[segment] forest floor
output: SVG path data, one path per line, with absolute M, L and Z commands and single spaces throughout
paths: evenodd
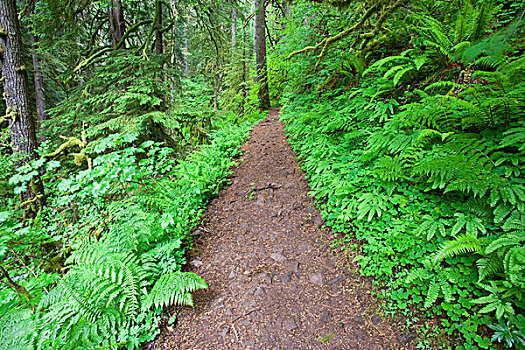
M 200 228 L 193 233 L 195 237 L 187 269 L 203 276 L 210 288 L 195 293 L 195 307 L 178 308 L 177 322 L 173 326 L 164 325 L 162 333 L 155 342 L 149 344 L 148 349 L 409 349 L 415 334 L 403 330 L 402 323 L 377 316 L 370 281 L 360 276 L 356 269 L 339 249 L 333 248 L 334 234 L 324 224 L 312 200 L 308 195 L 309 185 L 286 138 L 283 126 L 278 119 L 278 110 L 273 109 L 268 117 L 256 126 L 244 147 L 243 158 L 239 166 L 233 169 L 230 186 L 222 191 L 209 205 Z

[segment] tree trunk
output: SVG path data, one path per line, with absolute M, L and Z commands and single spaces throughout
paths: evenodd
M 156 16 L 156 33 L 155 46 L 156 54 L 160 55 L 164 52 L 163 45 L 163 36 L 161 31 L 162 29 L 162 3 L 158 0 L 156 3 L 158 7 L 157 9 L 158 13 Z
M 255 47 L 256 57 L 257 81 L 260 85 L 260 88 L 258 92 L 259 106 L 261 110 L 267 110 L 270 106 L 270 102 L 268 86 L 267 64 L 266 57 L 266 40 L 265 17 L 266 5 L 265 0 L 255 0 Z
M 119 45 L 125 32 L 125 26 L 124 15 L 122 7 L 122 1 L 112 1 L 112 6 L 110 9 L 110 29 L 113 47 L 119 49 L 125 49 L 125 43 L 123 42 Z
M 40 66 L 40 58 L 36 51 L 39 47 L 39 39 L 31 30 L 30 35 L 30 39 L 32 47 L 31 51 L 33 64 L 34 74 L 34 82 L 36 95 L 36 99 L 37 127 L 38 132 L 42 132 L 42 126 L 43 122 L 47 119 L 46 108 L 46 104 L 44 90 L 44 86 L 42 74 Z M 34 10 L 33 6 L 30 6 L 28 10 L 29 14 L 32 15 Z M 45 137 L 41 136 L 41 141 L 45 141 Z
M 32 33 L 31 32 L 30 37 L 31 43 L 33 47 L 32 53 L 32 57 L 34 72 L 34 80 L 36 96 L 36 100 L 37 126 L 38 132 L 41 133 L 42 131 L 42 126 L 44 121 L 47 120 L 46 105 L 44 90 L 44 86 L 42 74 L 40 67 L 40 59 L 36 51 L 38 48 L 39 38 Z M 45 136 L 41 135 L 41 141 L 45 141 Z
M 175 32 L 175 25 L 173 25 L 171 29 L 171 41 L 170 56 L 170 60 L 172 71 L 175 71 L 176 65 L 179 67 L 179 65 L 176 59 L 175 46 L 176 41 Z M 170 100 L 172 107 L 174 103 L 175 93 L 175 77 L 173 74 L 171 77 L 171 83 Z M 170 0 L 171 14 L 170 12 L 171 20 L 174 21 L 176 14 L 175 5 L 175 0 Z M 180 80 L 180 75 L 177 75 L 179 78 Z
M 189 43 L 188 34 L 189 20 L 186 20 L 184 31 L 185 41 L 184 60 L 185 67 L 184 72 L 185 78 L 189 78 L 189 56 L 188 58 L 189 52 Z
M 218 58 L 216 61 L 216 70 L 214 80 L 214 110 L 217 111 L 218 109 L 218 100 L 219 82 L 219 76 L 217 71 L 218 69 Z
M 7 0 L 0 0 L 0 56 L 5 100 L 7 108 L 6 114 L 9 119 L 11 142 L 15 159 L 15 165 L 20 166 L 36 158 L 37 140 L 35 130 L 35 122 L 31 111 L 30 98 L 27 70 L 22 61 L 23 51 L 20 26 L 15 1 Z M 45 202 L 45 197 L 41 180 L 37 177 L 27 187 L 27 191 L 21 194 L 21 202 L 27 214 L 33 216 Z
M 241 108 L 241 114 L 244 115 L 245 111 L 245 104 L 247 100 L 248 92 L 248 88 L 246 83 L 247 81 L 247 77 L 248 67 L 247 65 L 249 61 L 246 56 L 247 56 L 246 43 L 247 43 L 246 26 L 243 26 L 243 35 L 242 39 L 243 53 L 243 59 L 241 62 L 243 67 L 242 71 L 242 75 L 243 83 L 241 88 L 242 90 L 242 96 L 243 96 Z

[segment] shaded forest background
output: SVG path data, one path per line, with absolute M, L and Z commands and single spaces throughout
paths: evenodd
M 158 335 L 162 311 L 173 305 L 192 305 L 191 291 L 208 287 L 198 275 L 181 271 L 194 230 L 208 201 L 227 183 L 229 170 L 252 126 L 270 106 L 283 106 L 281 113 L 290 140 L 308 175 L 312 191 L 327 223 L 339 234 L 335 244 L 348 253 L 363 275 L 374 277 L 384 314 L 406 315 L 406 328 L 417 330 L 420 348 L 525 348 L 525 207 L 524 2 L 511 0 L 395 1 L 194 1 L 0 0 L 0 38 L 4 116 L 0 120 L 0 349 L 79 349 L 138 348 Z

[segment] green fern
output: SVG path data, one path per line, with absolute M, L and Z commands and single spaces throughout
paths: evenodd
M 488 304 L 479 311 L 481 313 L 487 313 L 495 311 L 496 316 L 499 320 L 505 315 L 514 315 L 515 311 L 509 299 L 510 294 L 508 292 L 504 292 L 508 289 L 500 287 L 495 284 L 489 285 L 484 284 L 480 284 L 481 287 L 490 293 L 489 295 L 478 298 L 471 301 L 471 303 L 476 304 Z
M 362 73 L 362 76 L 364 76 L 371 72 L 376 71 L 380 69 L 384 66 L 390 63 L 396 62 L 400 62 L 400 64 L 394 65 L 385 72 L 382 79 L 387 79 L 392 78 L 393 85 L 395 88 L 406 74 L 412 71 L 419 72 L 427 61 L 427 58 L 424 56 L 416 56 L 415 58 L 411 58 L 410 55 L 414 50 L 410 49 L 405 51 L 398 56 L 391 56 L 377 61 Z
M 435 234 L 439 232 L 442 237 L 446 237 L 446 226 L 448 226 L 448 222 L 444 219 L 440 219 L 436 220 L 436 219 L 428 215 L 423 218 L 424 220 L 418 227 L 415 232 L 417 236 L 425 234 L 428 241 L 434 238 Z
M 514 224 L 507 225 L 507 229 L 515 229 L 504 234 L 486 246 L 485 251 L 486 254 L 494 254 L 501 265 L 510 282 L 516 285 L 522 284 L 525 285 L 525 279 L 523 276 L 523 271 L 525 271 L 525 225 L 523 222 L 523 215 L 521 220 L 513 220 Z
M 186 305 L 193 306 L 193 301 L 191 292 L 201 289 L 206 289 L 207 286 L 203 279 L 194 273 L 175 272 L 173 273 L 161 276 L 156 282 L 151 291 L 145 299 L 142 305 L 143 311 L 150 309 L 153 305 L 157 308 L 172 305 Z
M 387 156 L 380 157 L 375 164 L 374 170 L 374 174 L 383 180 L 391 182 L 408 179 L 407 172 L 407 167 L 403 159 L 398 155 L 393 157 Z
M 455 216 L 457 219 L 455 224 L 452 229 L 452 235 L 456 235 L 458 233 L 465 227 L 467 235 L 474 237 L 478 237 L 478 232 L 482 233 L 486 233 L 486 229 L 481 219 L 472 215 L 466 215 L 462 213 L 456 213 Z
M 381 217 L 383 211 L 387 209 L 386 204 L 387 206 L 386 196 L 373 193 L 365 193 L 359 198 L 358 202 L 359 202 L 357 214 L 357 219 L 360 220 L 367 216 L 367 221 L 371 221 L 374 216 Z
M 445 26 L 436 19 L 428 16 L 420 16 L 419 20 L 421 24 L 420 28 L 416 29 L 420 35 L 424 38 L 424 44 L 434 48 L 444 57 L 446 61 L 451 62 L 458 60 L 462 53 L 471 46 L 471 43 L 478 41 L 485 35 L 485 31 L 490 28 L 493 17 L 494 18 L 500 7 L 495 5 L 495 1 L 484 1 L 474 7 L 470 1 L 462 1 L 463 6 L 457 17 L 454 30 Z M 452 36 L 447 35 L 451 32 L 455 33 Z
M 485 241 L 474 236 L 470 234 L 463 234 L 458 236 L 455 240 L 445 242 L 433 256 L 432 254 L 432 262 L 436 264 L 440 263 L 444 259 L 469 252 L 471 253 L 482 254 L 484 253 L 484 249 Z
M 521 122 L 520 126 L 514 127 L 508 130 L 504 133 L 505 137 L 501 140 L 500 147 L 504 148 L 507 147 L 515 147 L 521 152 L 525 152 L 525 122 Z
M 427 263 L 427 267 L 412 269 L 407 276 L 405 281 L 408 285 L 417 280 L 424 282 L 428 287 L 424 307 L 427 308 L 433 305 L 440 296 L 444 297 L 445 301 L 450 302 L 455 299 L 451 283 L 455 283 L 455 279 L 449 268 L 436 271 L 430 268 Z
M 3 349 L 30 350 L 34 350 L 34 336 L 33 331 L 35 327 L 35 316 L 33 312 L 30 308 L 22 309 L 14 307 L 11 309 L 4 309 L 0 314 L 0 348 Z

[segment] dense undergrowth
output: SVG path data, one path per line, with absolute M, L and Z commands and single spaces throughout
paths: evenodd
M 14 291 L 5 288 L 0 291 L 1 332 L 0 348 L 79 349 L 112 348 L 119 345 L 134 348 L 142 343 L 153 339 L 158 332 L 159 318 L 163 307 L 174 305 L 192 305 L 190 292 L 207 286 L 198 275 L 179 271 L 184 263 L 184 252 L 189 243 L 189 233 L 198 224 L 208 199 L 217 194 L 227 177 L 235 155 L 239 154 L 240 146 L 249 133 L 250 122 L 239 126 L 230 125 L 214 133 L 212 141 L 184 160 L 178 161 L 174 158 L 172 149 L 151 141 L 136 144 L 137 134 L 115 134 L 89 144 L 93 166 L 63 179 L 57 179 L 52 169 L 60 165 L 54 161 L 38 160 L 31 165 L 34 170 L 44 166 L 48 171 L 44 178 L 50 192 L 49 205 L 30 226 L 20 224 L 15 213 L 2 212 L 2 255 L 21 259 L 12 263 L 19 264 L 23 278 L 16 281 L 23 289 Z M 38 266 L 31 258 L 31 254 L 39 255 L 43 249 L 51 256 L 48 265 Z
M 364 275 L 375 277 L 387 312 L 405 311 L 409 328 L 417 322 L 419 334 L 418 346 L 466 349 L 500 347 L 525 348 L 525 210 L 525 152 L 525 65 L 522 12 L 508 3 L 466 2 L 442 16 L 448 4 L 437 2 L 433 7 L 413 2 L 413 15 L 401 23 L 396 16 L 372 52 L 362 53 L 345 50 L 345 39 L 324 56 L 318 68 L 318 55 L 295 56 L 289 61 L 283 60 L 289 53 L 317 41 L 320 33 L 338 29 L 342 21 L 356 21 L 352 12 L 313 9 L 307 4 L 294 6 L 285 37 L 273 54 L 271 63 L 277 83 L 289 80 L 281 99 L 285 104 L 282 115 L 291 144 L 298 153 L 326 221 L 350 248 L 359 250 L 356 258 Z M 304 13 L 309 13 L 308 22 L 304 21 Z M 511 9 L 517 17 L 507 15 Z
M 228 112 L 217 113 L 207 106 L 213 93 L 206 84 L 184 79 L 174 92 L 166 78 L 167 70 L 162 70 L 162 60 L 145 60 L 139 55 L 124 52 L 115 56 L 94 70 L 85 85 L 80 85 L 53 109 L 45 130 L 49 140 L 42 145 L 39 157 L 16 169 L 12 157 L 3 154 L 0 160 L 7 167 L 0 178 L 2 203 L 0 207 L 0 253 L 3 285 L 0 289 L 0 349 L 134 349 L 151 340 L 159 333 L 160 315 L 165 308 L 176 305 L 193 305 L 191 292 L 207 287 L 205 281 L 195 274 L 181 271 L 186 251 L 191 245 L 190 233 L 198 224 L 207 203 L 223 185 L 257 114 L 241 119 Z M 43 182 L 47 205 L 34 217 L 27 217 L 15 197 L 37 182 Z M 58 140 L 52 137 L 54 133 L 76 135 Z

